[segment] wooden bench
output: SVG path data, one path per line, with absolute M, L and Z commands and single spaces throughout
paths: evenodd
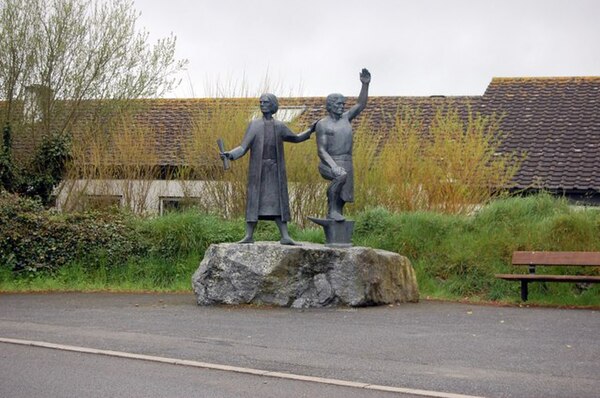
M 583 283 L 600 283 L 600 276 L 578 275 L 551 275 L 535 274 L 536 266 L 593 266 L 597 267 L 600 266 L 600 252 L 547 252 L 525 251 L 515 251 L 512 257 L 512 266 L 529 266 L 529 274 L 496 274 L 494 277 L 512 281 L 521 281 L 521 297 L 523 301 L 527 301 L 528 297 L 528 283 L 533 282 L 560 282 Z

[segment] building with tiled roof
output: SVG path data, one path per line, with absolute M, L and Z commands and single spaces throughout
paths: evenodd
M 496 112 L 504 115 L 502 122 L 502 130 L 509 133 L 503 142 L 502 150 L 509 151 L 513 150 L 524 151 L 526 155 L 525 159 L 514 179 L 514 190 L 536 190 L 543 189 L 575 199 L 600 203 L 600 77 L 565 77 L 561 78 L 494 78 L 481 98 L 481 112 Z
M 510 187 L 513 191 L 522 192 L 545 190 L 589 203 L 600 204 L 600 77 L 566 77 L 562 78 L 494 78 L 482 96 L 456 97 L 433 96 L 429 97 L 370 97 L 368 106 L 355 123 L 366 122 L 373 131 L 385 132 L 394 125 L 399 109 L 418 109 L 427 127 L 438 109 L 452 107 L 465 116 L 469 110 L 487 115 L 502 115 L 501 130 L 505 135 L 500 151 L 525 153 L 525 158 Z M 216 109 L 236 109 L 251 117 L 259 114 L 257 99 L 240 98 L 236 99 L 150 99 L 138 101 L 136 119 L 141 126 L 145 126 L 153 132 L 148 144 L 156 148 L 157 154 L 155 161 L 162 168 L 176 168 L 186 163 L 186 150 L 192 130 L 198 130 Z M 303 128 L 326 115 L 325 98 L 319 97 L 280 98 L 279 118 L 287 122 L 293 119 L 297 127 Z M 157 196 L 175 198 L 180 192 L 157 193 Z M 15 141 L 16 150 L 26 150 L 28 143 Z M 209 164 L 218 165 L 219 159 L 204 159 Z M 354 104 L 357 99 L 349 97 L 348 104 Z M 240 141 L 244 131 L 240 127 Z

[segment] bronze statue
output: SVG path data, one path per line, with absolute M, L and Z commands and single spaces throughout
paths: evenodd
M 284 155 L 283 141 L 297 143 L 307 140 L 315 130 L 314 124 L 308 129 L 301 133 L 296 135 L 283 123 L 274 119 L 273 115 L 277 112 L 279 105 L 275 95 L 266 93 L 260 96 L 260 107 L 263 117 L 250 122 L 240 145 L 229 151 L 221 152 L 221 157 L 233 160 L 240 158 L 250 149 L 250 156 L 247 187 L 246 220 L 246 236 L 238 243 L 254 243 L 253 236 L 258 220 L 272 220 L 276 222 L 281 234 L 280 244 L 291 245 L 297 244 L 289 237 L 287 223 L 290 219 L 289 199 L 287 187 L 287 180 Z
M 344 113 L 345 97 L 340 94 L 330 94 L 326 100 L 326 107 L 329 115 L 317 122 L 316 127 L 318 154 L 320 159 L 319 170 L 322 177 L 332 182 L 327 191 L 328 209 L 327 218 L 337 221 L 344 221 L 343 208 L 345 203 L 354 201 L 354 194 L 352 154 L 353 134 L 351 122 L 367 106 L 368 89 L 371 78 L 370 72 L 366 69 L 361 69 L 360 78 L 362 85 L 357 104 Z

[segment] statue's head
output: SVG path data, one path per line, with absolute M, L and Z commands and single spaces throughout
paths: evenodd
M 278 110 L 279 106 L 277 97 L 273 94 L 269 93 L 261 94 L 259 101 L 260 101 L 260 108 L 262 113 L 266 113 L 275 114 Z
M 327 96 L 326 101 L 326 108 L 328 112 L 332 112 L 336 114 L 341 115 L 344 109 L 346 98 L 342 94 L 334 93 Z

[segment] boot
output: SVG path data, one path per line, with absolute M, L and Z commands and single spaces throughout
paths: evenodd
M 281 237 L 280 244 L 285 245 L 299 246 L 301 245 L 292 240 L 289 234 L 288 230 L 287 223 L 282 221 L 281 218 L 278 218 L 275 220 L 280 231 Z
M 246 244 L 254 243 L 253 236 L 254 231 L 257 224 L 256 222 L 247 222 L 246 225 L 246 234 L 243 239 L 237 243 Z

